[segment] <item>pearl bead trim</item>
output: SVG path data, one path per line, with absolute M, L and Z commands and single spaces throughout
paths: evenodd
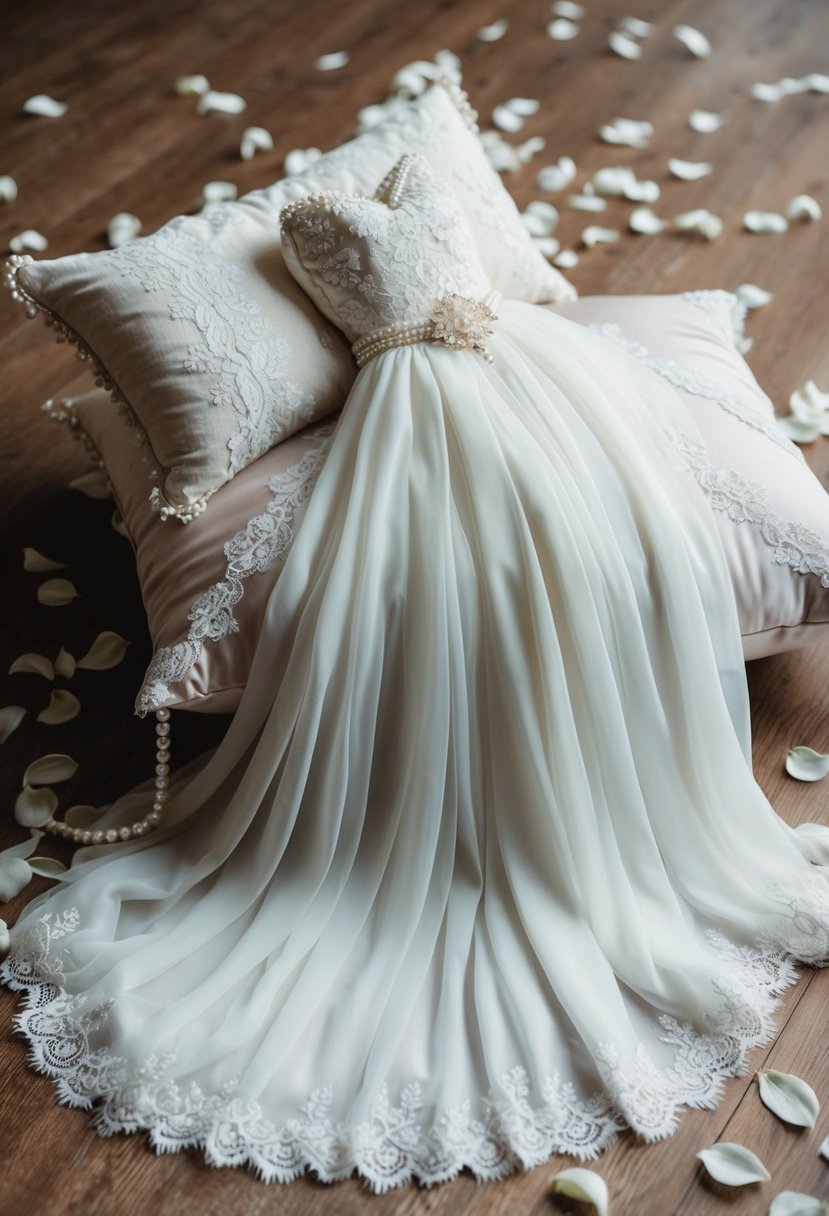
M 363 337 L 351 346 L 358 367 L 362 367 L 371 359 L 388 350 L 415 343 L 426 342 L 443 345 L 452 350 L 474 350 L 481 354 L 486 362 L 493 363 L 493 357 L 485 346 L 485 335 L 492 332 L 492 322 L 498 319 L 494 307 L 499 295 L 492 291 L 485 301 L 470 300 L 457 295 L 447 296 L 437 302 L 433 315 L 429 320 L 392 324 L 381 328 Z M 456 321 L 458 306 L 463 310 Z
M 97 846 L 117 843 L 144 836 L 159 827 L 163 820 L 164 808 L 169 796 L 171 734 L 170 711 L 167 707 L 156 711 L 156 760 L 152 809 L 140 820 L 129 826 L 104 831 L 73 827 L 65 822 L 51 818 L 44 826 L 45 831 L 63 837 L 80 846 Z

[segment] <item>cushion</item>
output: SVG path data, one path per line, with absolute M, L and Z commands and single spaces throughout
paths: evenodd
M 456 84 L 439 84 L 354 140 L 317 160 L 308 170 L 234 202 L 210 205 L 198 215 L 177 217 L 148 237 L 134 239 L 116 249 L 35 262 L 19 255 L 8 262 L 9 286 L 31 316 L 42 310 L 62 340 L 74 341 L 149 448 L 155 510 L 189 523 L 216 490 L 278 442 L 341 406 L 356 372 L 348 347 L 335 327 L 320 316 L 283 266 L 278 213 L 289 201 L 326 188 L 370 195 L 404 151 L 418 150 L 449 179 L 471 223 L 487 275 L 505 296 L 540 302 L 575 297 L 575 291 L 534 247 L 516 208 L 483 152 L 469 103 Z
M 677 386 L 707 443 L 707 453 L 691 449 L 684 454 L 710 501 L 734 584 L 746 658 L 755 658 L 829 636 L 829 497 L 796 449 L 777 430 L 772 406 L 736 347 L 741 341 L 741 319 L 736 298 L 725 291 L 680 296 L 590 297 L 555 308 L 578 322 L 595 326 Z M 145 482 L 126 423 L 111 407 L 106 393 L 98 389 L 55 412 L 85 431 L 106 464 L 135 552 L 155 655 L 137 700 L 139 713 L 167 704 L 209 711 L 234 710 L 244 687 L 268 599 L 302 515 L 334 421 L 308 427 L 260 458 L 217 492 L 210 513 L 162 537 L 145 495 Z

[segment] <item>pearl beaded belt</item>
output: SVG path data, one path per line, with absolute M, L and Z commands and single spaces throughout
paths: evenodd
M 492 356 L 486 347 L 486 338 L 493 330 L 492 323 L 498 318 L 493 308 L 499 296 L 493 291 L 484 302 L 452 294 L 439 299 L 430 319 L 389 325 L 366 335 L 353 344 L 352 351 L 359 367 L 383 352 L 397 347 L 423 342 L 442 344 L 453 350 L 465 349 L 479 351 L 487 362 L 492 362 Z

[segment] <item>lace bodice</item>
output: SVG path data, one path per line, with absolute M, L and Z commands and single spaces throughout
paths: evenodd
M 335 193 L 311 195 L 288 206 L 282 213 L 282 239 L 286 262 L 293 276 L 322 311 L 354 343 L 388 327 L 416 326 L 432 318 L 443 302 L 458 300 L 482 303 L 493 296 L 465 215 L 448 186 L 419 155 L 404 155 L 379 188 L 374 198 Z

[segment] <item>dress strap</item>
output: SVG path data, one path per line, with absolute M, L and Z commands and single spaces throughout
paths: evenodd
M 365 335 L 352 345 L 352 350 L 359 368 L 382 352 L 401 346 L 423 342 L 442 344 L 453 350 L 472 350 L 480 352 L 488 363 L 494 360 L 486 345 L 486 339 L 493 331 L 493 322 L 498 319 L 494 309 L 501 295 L 493 291 L 482 301 L 453 294 L 440 298 L 429 319 L 389 325 Z

